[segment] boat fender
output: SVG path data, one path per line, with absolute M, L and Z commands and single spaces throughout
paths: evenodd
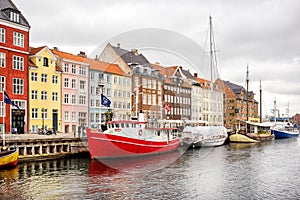
M 139 135 L 141 136 L 143 132 L 142 133 L 142 129 L 139 130 Z

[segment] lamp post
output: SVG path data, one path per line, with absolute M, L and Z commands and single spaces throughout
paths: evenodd
M 45 131 L 44 124 L 44 113 L 45 109 L 43 107 L 42 109 L 42 131 L 43 135 Z

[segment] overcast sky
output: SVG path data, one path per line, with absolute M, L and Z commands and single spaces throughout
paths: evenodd
M 279 0 L 199 0 L 190 1 L 168 0 L 164 1 L 140 0 L 128 0 L 124 1 L 110 0 L 51 0 L 47 1 L 31 0 L 13 0 L 16 5 L 29 22 L 31 26 L 30 35 L 30 45 L 35 47 L 45 45 L 52 47 L 57 46 L 61 50 L 76 54 L 83 50 L 89 55 L 112 38 L 120 38 L 121 46 L 126 49 L 139 48 L 140 42 L 135 45 L 131 37 L 130 44 L 122 37 L 117 37 L 131 31 L 149 28 L 157 30 L 161 29 L 169 31 L 178 37 L 184 36 L 188 40 L 183 41 L 193 42 L 204 49 L 207 36 L 209 14 L 213 19 L 214 34 L 218 52 L 218 68 L 221 78 L 245 86 L 246 72 L 246 66 L 249 65 L 250 75 L 250 89 L 256 93 L 256 99 L 259 100 L 259 80 L 262 80 L 263 94 L 263 114 L 270 114 L 275 97 L 281 114 L 285 113 L 286 108 L 289 104 L 291 114 L 300 113 L 300 28 L 299 24 L 300 14 L 300 2 L 296 0 L 283 1 Z M 172 60 L 163 58 L 165 54 L 161 52 L 161 56 L 143 52 L 150 62 L 160 61 L 162 65 L 176 65 L 176 59 Z M 147 41 L 153 42 L 155 48 L 160 42 L 164 43 L 167 39 L 156 34 Z M 185 58 L 192 54 L 203 56 L 203 52 L 198 52 L 199 49 L 192 45 L 191 49 L 185 51 Z M 172 41 L 175 49 L 176 45 L 178 41 Z

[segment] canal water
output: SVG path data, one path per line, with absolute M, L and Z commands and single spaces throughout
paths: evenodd
M 178 157 L 182 152 L 176 152 L 168 154 L 140 159 L 133 159 L 118 161 L 105 161 L 109 167 L 97 161 L 87 158 L 75 158 L 26 163 L 20 163 L 16 169 L 0 171 L 0 199 L 103 199 L 300 199 L 300 139 L 295 138 L 274 141 L 269 143 L 249 144 L 228 144 L 220 147 L 192 150 L 187 150 L 182 156 Z

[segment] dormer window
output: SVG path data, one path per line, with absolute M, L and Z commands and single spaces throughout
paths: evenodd
M 11 21 L 19 23 L 20 21 L 20 17 L 19 13 L 18 13 L 14 11 L 10 11 L 9 13 L 9 17 Z
M 49 67 L 47 66 L 49 66 L 48 59 L 49 58 L 44 57 L 43 60 L 43 66 Z

